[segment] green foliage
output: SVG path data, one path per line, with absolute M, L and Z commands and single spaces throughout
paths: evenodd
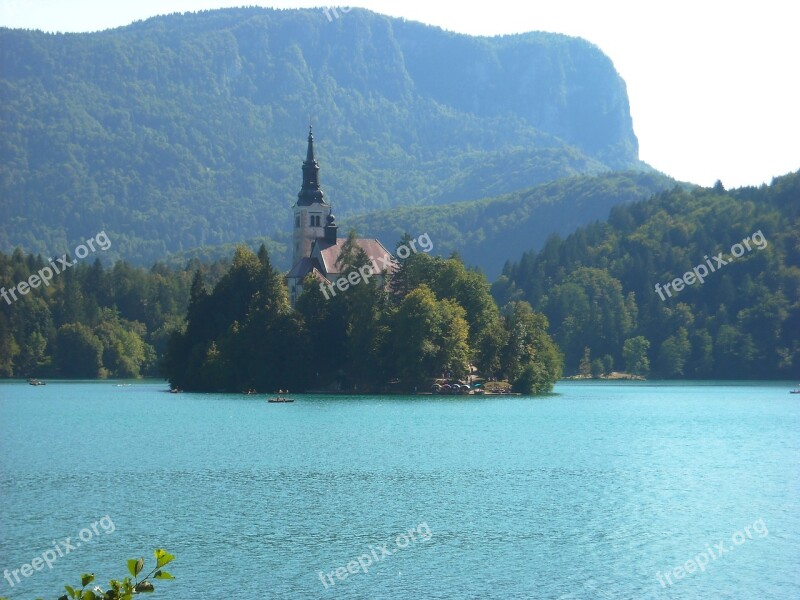
M 58 600 L 130 600 L 132 596 L 144 593 L 153 593 L 155 589 L 152 579 L 167 580 L 175 578 L 162 568 L 174 560 L 175 556 L 162 549 L 155 549 L 154 554 L 156 564 L 151 571 L 142 578 L 138 578 L 144 569 L 145 563 L 144 558 L 127 560 L 127 565 L 130 576 L 121 580 L 110 580 L 108 589 L 104 591 L 98 585 L 91 589 L 86 588 L 95 581 L 95 574 L 82 574 L 80 586 L 73 587 L 69 585 L 64 586 L 67 594 L 60 596 Z M 9 600 L 6 598 L 0 598 L 0 600 Z
M 644 376 L 649 373 L 650 367 L 648 353 L 650 346 L 650 342 L 642 336 L 638 336 L 625 340 L 623 347 L 623 359 L 626 371 L 631 374 Z
M 394 351 L 397 356 L 397 373 L 407 386 L 420 386 L 427 380 L 439 377 L 462 379 L 468 374 L 468 329 L 464 309 L 454 301 L 446 299 L 439 300 L 426 285 L 422 284 L 403 299 L 393 320 L 395 336 Z
M 220 277 L 225 266 L 219 263 L 202 266 L 195 262 L 184 269 L 172 269 L 158 263 L 148 270 L 120 262 L 106 270 L 98 260 L 90 265 L 79 263 L 53 278 L 47 287 L 41 286 L 9 303 L 0 299 L 0 377 L 30 377 L 34 376 L 135 378 L 145 375 L 155 375 L 158 361 L 163 354 L 172 331 L 181 329 L 191 290 L 192 274 L 214 281 Z M 0 285 L 7 290 L 26 280 L 46 264 L 40 256 L 26 255 L 17 249 L 10 257 L 0 252 Z
M 545 313 L 554 325 L 554 339 L 564 353 L 567 364 L 577 364 L 581 359 L 585 347 L 595 350 L 595 354 L 599 354 L 599 349 L 614 348 L 622 344 L 622 338 L 632 327 L 632 318 L 625 304 L 621 284 L 602 269 L 588 268 L 578 268 L 563 279 L 563 283 L 554 286 L 547 296 L 544 306 Z
M 516 391 L 526 394 L 537 394 L 551 391 L 556 380 L 561 377 L 563 361 L 562 355 L 547 333 L 548 321 L 544 315 L 534 312 L 528 302 L 518 302 L 508 307 L 507 326 L 509 337 L 505 352 L 505 373 Z
M 287 294 L 281 274 L 272 267 L 265 249 L 261 259 L 249 249 L 240 246 L 236 252 L 229 270 L 218 282 L 211 293 L 206 293 L 196 275 L 192 288 L 185 332 L 174 332 L 169 342 L 163 367 L 173 386 L 188 390 L 213 390 L 240 391 L 246 389 L 284 389 L 299 386 L 297 355 L 292 351 L 302 336 L 295 314 L 290 310 Z
M 592 176 L 576 176 L 486 199 L 458 202 L 436 206 L 418 206 L 380 211 L 344 220 L 347 225 L 381 239 L 396 239 L 405 232 L 428 233 L 439 254 L 459 253 L 465 263 L 479 267 L 490 277 L 497 277 L 507 259 L 527 251 L 540 249 L 550 234 L 568 235 L 578 226 L 607 218 L 611 207 L 650 198 L 653 194 L 674 187 L 674 180 L 652 172 L 616 172 Z
M 682 377 L 685 373 L 685 368 L 686 362 L 690 354 L 691 349 L 686 328 L 681 327 L 676 334 L 669 336 L 662 344 L 659 351 L 659 355 L 657 363 L 658 371 L 666 377 L 671 378 Z
M 800 172 L 774 179 L 770 186 L 725 191 L 719 184 L 713 189 L 674 189 L 644 201 L 614 208 L 607 222 L 582 227 L 564 239 L 552 236 L 539 253 L 526 253 L 517 264 L 508 265 L 492 289 L 497 301 L 524 298 L 545 313 L 553 327 L 554 337 L 564 352 L 568 372 L 591 373 L 593 359 L 608 355 L 615 364 L 623 364 L 629 372 L 672 378 L 792 378 L 800 366 L 800 197 Z M 688 272 L 719 251 L 731 258 L 730 247 L 761 230 L 767 244 L 760 250 L 753 240 L 751 250 L 680 292 L 662 300 L 653 288 Z
M 359 391 L 425 391 L 436 377 L 465 382 L 474 363 L 488 375 L 516 377 L 530 365 L 527 382 L 520 387 L 528 394 L 549 391 L 561 372 L 561 357 L 547 334 L 547 321 L 523 303 L 508 317 L 503 319 L 491 297 L 488 283 L 481 274 L 467 270 L 458 259 L 433 258 L 420 252 L 400 262 L 397 271 L 372 278 L 326 299 L 313 275 L 306 278 L 295 312 L 289 309 L 279 273 L 271 268 L 266 251 L 261 262 L 247 249 L 239 249 L 230 269 L 209 294 L 195 277 L 188 310 L 186 331 L 173 334 L 164 361 L 164 371 L 173 386 L 186 390 L 209 391 L 337 389 Z M 351 236 L 343 246 L 339 267 L 344 276 L 369 262 Z
M 543 33 L 476 39 L 358 9 L 331 23 L 319 9 L 277 10 L 250 7 L 159 17 L 109 31 L 68 35 L 0 28 L 1 95 L 0 142 L 0 248 L 20 247 L 37 252 L 65 251 L 82 237 L 104 229 L 113 240 L 112 256 L 145 265 L 170 253 L 269 236 L 277 241 L 269 250 L 278 258 L 287 250 L 292 188 L 298 186 L 307 117 L 313 115 L 328 192 L 342 217 L 398 206 L 433 204 L 495 195 L 567 176 L 640 167 L 624 83 L 598 47 L 578 38 Z
M 74 378 L 96 378 L 102 363 L 102 357 L 103 347 L 98 337 L 94 335 L 89 327 L 79 323 L 72 323 L 63 326 L 58 330 L 56 344 L 56 366 L 65 377 Z
M 67 594 L 60 597 L 59 600 L 129 600 L 132 596 L 144 593 L 153 593 L 155 589 L 151 579 L 157 579 L 166 580 L 175 578 L 162 568 L 176 558 L 162 549 L 158 549 L 153 552 L 157 563 L 150 572 L 140 579 L 139 575 L 143 572 L 145 562 L 143 557 L 127 560 L 127 566 L 131 577 L 125 577 L 122 581 L 116 580 L 111 580 L 107 592 L 96 586 L 93 590 L 86 590 L 87 586 L 94 581 L 94 574 L 82 574 L 81 587 L 77 589 L 70 586 L 65 586 Z

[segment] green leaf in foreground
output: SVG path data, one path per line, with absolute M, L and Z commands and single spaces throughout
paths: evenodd
M 153 552 L 157 561 L 157 568 L 162 567 L 174 560 L 175 556 L 170 554 L 162 549 L 158 549 Z

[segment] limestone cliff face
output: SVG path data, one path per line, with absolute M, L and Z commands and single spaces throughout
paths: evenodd
M 537 129 L 555 136 L 614 166 L 628 166 L 638 159 L 638 143 L 632 127 L 626 87 L 609 58 L 597 47 L 582 39 L 541 32 L 491 38 L 472 37 L 454 34 L 404 21 L 394 26 L 408 71 L 418 90 L 449 106 L 482 116 L 516 115 Z

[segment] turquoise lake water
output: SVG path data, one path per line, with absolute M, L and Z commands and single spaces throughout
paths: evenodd
M 126 559 L 143 555 L 152 564 L 152 549 L 162 546 L 178 557 L 170 567 L 176 581 L 156 582 L 156 599 L 262 598 L 605 599 L 675 598 L 800 599 L 800 396 L 787 394 L 791 384 L 563 382 L 544 398 L 352 397 L 297 396 L 295 404 L 267 404 L 262 396 L 168 394 L 164 383 L 52 382 L 42 387 L 0 382 L 0 569 L 8 570 L 12 583 L 0 578 L 0 597 L 55 599 L 85 571 L 94 571 L 102 582 L 126 576 Z M 52 570 L 38 560 L 26 578 L 20 569 L 48 551 Z

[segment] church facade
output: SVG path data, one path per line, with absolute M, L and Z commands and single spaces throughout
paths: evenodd
M 313 131 L 310 126 L 306 159 L 302 166 L 303 181 L 297 200 L 293 207 L 292 266 L 286 277 L 290 300 L 293 307 L 301 292 L 303 281 L 310 273 L 320 284 L 327 285 L 334 282 L 350 265 L 337 265 L 344 244 L 348 238 L 338 238 L 338 227 L 330 204 L 326 201 L 319 179 L 320 166 L 315 156 Z M 356 243 L 372 261 L 382 264 L 394 264 L 394 258 L 378 239 L 357 238 Z

